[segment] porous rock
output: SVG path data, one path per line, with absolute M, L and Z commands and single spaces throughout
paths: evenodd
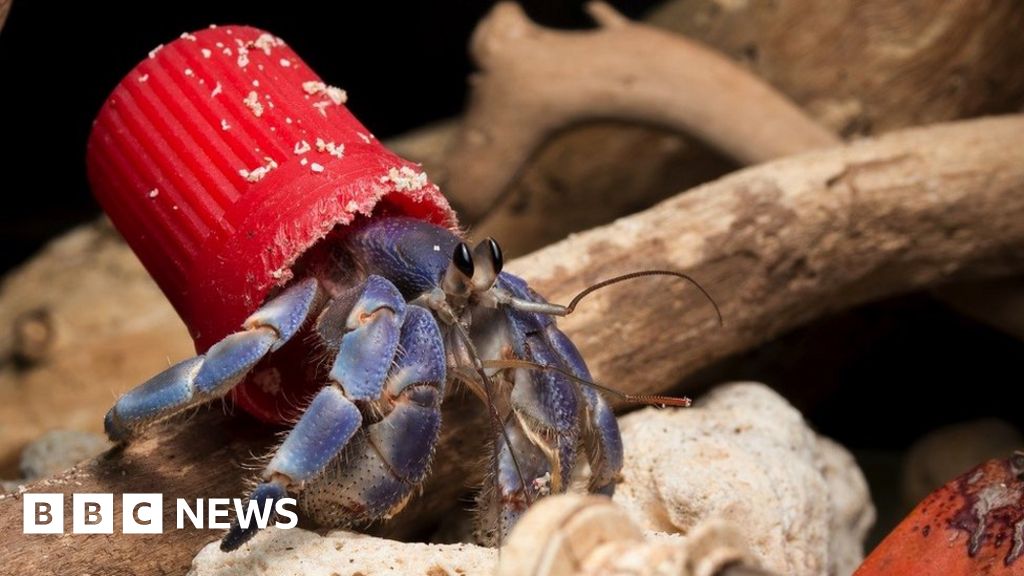
M 719 387 L 691 410 L 646 409 L 620 418 L 625 450 L 624 482 L 617 489 L 615 500 L 627 508 L 637 523 L 647 530 L 685 534 L 703 521 L 718 519 L 740 526 L 752 549 L 766 568 L 781 574 L 806 575 L 849 574 L 861 560 L 864 537 L 875 516 L 864 477 L 847 451 L 813 432 L 796 409 L 768 387 L 750 382 Z
M 110 443 L 103 436 L 94 433 L 69 430 L 52 430 L 28 445 L 22 454 L 20 468 L 23 477 L 28 480 L 47 477 L 69 468 L 82 461 L 93 457 L 110 447 Z

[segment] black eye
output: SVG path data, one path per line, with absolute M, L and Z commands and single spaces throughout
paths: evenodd
M 464 243 L 459 242 L 454 251 L 452 260 L 454 265 L 462 274 L 468 278 L 472 278 L 474 271 L 474 264 L 469 247 Z
M 494 274 L 500 273 L 503 267 L 503 256 L 502 251 L 498 243 L 492 238 L 488 238 L 487 241 L 490 252 L 490 257 L 493 264 Z

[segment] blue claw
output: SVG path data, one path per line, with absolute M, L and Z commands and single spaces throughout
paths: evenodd
M 209 400 L 225 395 L 265 356 L 285 343 L 310 316 L 315 307 L 319 290 L 316 280 L 307 280 L 295 284 L 267 303 L 246 321 L 245 330 L 228 336 L 210 348 L 205 354 L 180 362 L 123 395 L 105 417 L 105 427 L 108 437 L 115 442 L 127 441 L 151 424 Z
M 278 333 L 278 339 L 271 348 L 271 352 L 277 350 L 293 337 L 305 323 L 309 316 L 310 311 L 314 308 L 320 294 L 318 282 L 312 278 L 308 278 L 297 283 L 286 290 L 244 321 L 243 327 L 250 329 L 262 326 L 273 328 Z
M 597 390 L 584 386 L 576 386 L 585 404 L 583 415 L 588 419 L 583 434 L 592 473 L 590 484 L 590 491 L 608 495 L 612 494 L 623 464 L 623 449 L 619 429 L 614 414 Z M 553 319 L 545 315 L 508 310 L 513 348 L 518 356 L 538 362 L 562 366 L 578 378 L 591 381 L 591 376 L 582 357 L 575 346 L 557 327 Z M 499 280 L 502 288 L 520 298 L 536 301 L 544 300 L 532 291 L 522 279 L 507 273 L 502 273 Z M 561 402 L 557 399 L 539 400 L 553 403 L 548 405 L 557 407 Z M 566 458 L 571 451 L 560 449 Z M 543 344 L 538 344 L 537 339 L 543 339 Z M 554 359 L 550 358 L 549 351 L 554 355 Z
M 406 307 L 405 301 L 395 286 L 382 277 L 372 275 L 367 278 L 358 297 L 347 316 L 337 355 L 329 377 L 345 390 L 347 396 L 354 400 L 374 400 L 380 395 L 390 364 L 390 359 L 394 357 L 398 344 Z M 326 314 L 327 319 L 335 318 L 333 314 Z
M 273 509 L 277 501 L 287 496 L 287 492 L 283 486 L 276 482 L 260 483 L 249 497 L 250 502 L 256 502 L 261 510 L 270 507 L 268 526 L 275 516 Z M 255 519 L 250 517 L 247 527 L 242 528 L 237 517 L 232 523 L 231 527 L 220 543 L 220 549 L 225 552 L 233 551 L 252 538 L 261 529 Z
M 294 483 L 299 484 L 319 474 L 342 449 L 361 426 L 362 417 L 357 407 L 336 387 L 330 386 L 322 389 L 315 397 L 297 424 L 289 433 L 264 472 L 264 478 L 283 473 Z
M 241 380 L 271 349 L 278 339 L 276 332 L 269 328 L 258 328 L 229 335 L 209 349 L 204 356 L 204 361 L 193 382 L 196 391 L 209 396 L 222 395 Z
M 272 502 L 287 495 L 285 483 L 292 488 L 301 488 L 307 482 L 320 477 L 327 466 L 339 455 L 362 425 L 362 416 L 358 409 L 337 387 L 327 386 L 318 393 L 275 454 L 263 473 L 265 482 L 257 486 L 249 499 L 263 506 L 265 501 Z M 228 533 L 221 542 L 221 550 L 232 551 L 254 536 L 260 527 L 252 521 L 244 530 L 236 519 Z
M 441 425 L 440 405 L 443 395 L 446 368 L 442 335 L 432 315 L 426 310 L 417 306 L 408 306 L 401 330 L 400 343 L 393 367 L 390 358 L 377 358 L 382 365 L 391 366 L 383 393 L 377 395 L 385 418 L 367 427 L 354 441 L 337 468 L 333 469 L 324 477 L 310 482 L 303 493 L 304 508 L 319 524 L 344 525 L 360 519 L 374 519 L 396 513 L 427 474 Z
M 108 412 L 104 421 L 105 431 L 112 441 L 118 442 L 127 440 L 141 428 L 169 415 L 168 407 L 186 407 L 191 403 L 193 396 L 192 380 L 203 364 L 203 357 L 195 357 L 181 362 L 164 371 L 121 396 L 115 405 Z
M 534 432 L 550 432 L 555 436 L 554 447 L 557 461 L 552 461 L 552 485 L 555 492 L 564 491 L 568 486 L 575 465 L 579 433 L 580 409 L 575 383 L 563 374 L 549 370 L 537 370 L 517 369 L 511 399 L 516 413 L 525 416 L 524 425 L 543 428 Z M 562 359 L 551 347 L 545 337 L 544 320 L 536 314 L 509 309 L 505 311 L 510 322 L 513 350 L 516 356 L 542 365 L 563 367 Z

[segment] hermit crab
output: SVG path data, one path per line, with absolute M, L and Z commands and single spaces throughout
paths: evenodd
M 112 441 L 130 442 L 150 426 L 211 400 L 226 398 L 263 421 L 292 426 L 263 469 L 249 501 L 265 507 L 294 496 L 301 514 L 323 526 L 348 526 L 387 517 L 401 509 L 427 477 L 442 424 L 440 407 L 449 389 L 460 385 L 480 398 L 489 418 L 491 475 L 479 498 L 477 539 L 497 544 L 531 503 L 545 494 L 563 492 L 587 468 L 589 491 L 611 495 L 622 465 L 622 445 L 616 420 L 601 393 L 616 393 L 594 382 L 574 344 L 557 328 L 554 317 L 568 315 L 587 294 L 609 284 L 649 274 L 686 275 L 665 271 L 634 272 L 592 285 L 566 305 L 551 304 L 504 268 L 498 242 L 488 238 L 470 248 L 444 199 L 418 168 L 387 151 L 344 107 L 344 92 L 326 85 L 279 39 L 260 30 L 233 25 L 189 34 L 155 52 L 122 81 L 103 107 L 89 139 L 88 162 L 93 189 L 105 210 L 181 315 L 196 341 L 198 355 L 177 363 L 119 398 L 105 418 L 105 429 Z M 258 526 L 236 522 L 221 543 L 231 551 L 252 537 Z M 685 406 L 687 399 L 617 394 L 628 401 Z

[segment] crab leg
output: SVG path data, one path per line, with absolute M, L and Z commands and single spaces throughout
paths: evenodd
M 265 506 L 273 506 L 275 501 L 286 496 L 289 491 L 298 491 L 304 482 L 319 475 L 331 460 L 341 451 L 361 425 L 362 417 L 357 407 L 335 386 L 327 386 L 318 393 L 263 472 L 264 481 L 254 489 L 249 498 L 250 502 L 256 502 L 262 510 Z M 237 518 L 221 543 L 221 549 L 227 551 L 235 549 L 255 535 L 259 528 L 255 521 L 242 529 Z
M 584 432 L 584 440 L 591 472 L 588 491 L 609 496 L 613 495 L 623 464 L 623 448 L 619 427 L 614 414 L 600 393 L 591 387 L 581 386 L 579 390 L 586 404 Z M 545 329 L 548 341 L 563 363 L 576 377 L 588 381 L 592 379 L 584 360 L 571 340 L 552 322 Z
M 548 493 L 564 492 L 568 489 L 576 462 L 580 443 L 580 424 L 583 411 L 575 383 L 566 374 L 552 370 L 516 368 L 510 372 L 513 383 L 510 398 L 512 416 L 506 424 L 506 431 L 521 470 L 516 470 L 508 446 L 502 445 L 496 454 L 498 469 L 494 488 L 481 493 L 481 507 L 485 512 L 476 533 L 482 541 L 493 542 L 496 535 L 507 534 L 532 500 Z M 545 316 L 505 307 L 505 330 L 496 343 L 492 338 L 489 349 L 510 347 L 516 357 L 540 366 L 559 366 L 571 372 L 570 366 L 563 366 L 563 359 L 548 342 L 545 328 L 552 321 Z M 500 281 L 506 289 L 525 299 L 533 296 L 521 280 L 503 272 Z
M 320 300 L 320 291 L 316 279 L 306 279 L 293 285 L 259 309 L 244 322 L 242 331 L 229 335 L 213 346 L 204 354 L 182 361 L 121 396 L 106 416 L 104 424 L 107 435 L 112 441 L 128 441 L 152 424 L 212 399 L 223 397 L 266 355 L 276 350 L 294 336 L 316 309 Z
M 330 375 L 331 383 L 318 393 L 262 473 L 262 481 L 250 495 L 250 502 L 256 502 L 260 507 L 269 506 L 289 493 L 300 493 L 307 483 L 319 478 L 328 466 L 344 449 L 363 424 L 363 414 L 354 402 L 378 398 L 385 386 L 385 379 L 399 344 L 400 331 L 406 315 L 406 305 L 400 293 L 390 282 L 378 276 L 369 276 L 366 282 L 339 295 L 324 310 L 317 322 L 317 329 L 328 345 L 338 350 Z M 248 540 L 260 529 L 253 521 L 243 528 L 237 518 L 222 541 L 221 548 L 226 551 L 235 549 Z
M 501 545 L 501 538 L 507 536 L 532 502 L 550 492 L 551 465 L 546 455 L 529 438 L 516 418 L 510 418 L 505 425 L 508 443 L 501 441 L 497 442 L 497 478 L 492 482 L 487 482 L 478 500 L 480 510 L 477 515 L 474 538 L 477 543 L 490 546 Z M 511 451 L 515 453 L 520 469 L 518 472 L 513 461 Z M 526 481 L 525 487 L 521 479 Z
M 514 387 L 511 393 L 512 410 L 522 425 L 524 431 L 549 458 L 552 468 L 551 491 L 556 492 L 566 491 L 575 463 L 580 434 L 580 408 L 576 384 L 565 375 L 554 371 L 517 369 L 514 372 Z M 506 307 L 505 311 L 508 324 L 508 337 L 513 351 L 518 358 L 546 366 L 563 366 L 563 360 L 547 340 L 547 328 L 555 324 L 549 316 Z M 524 300 L 542 300 L 527 287 L 524 281 L 508 273 L 501 273 L 500 280 L 503 287 Z
M 398 512 L 427 474 L 441 426 L 440 406 L 444 395 L 446 369 L 444 345 L 440 329 L 430 312 L 418 306 L 408 306 L 397 354 L 382 393 L 374 406 L 384 417 L 360 432 L 334 470 L 309 484 L 303 492 L 303 506 L 315 522 L 326 525 L 348 525 L 357 521 L 378 519 Z

